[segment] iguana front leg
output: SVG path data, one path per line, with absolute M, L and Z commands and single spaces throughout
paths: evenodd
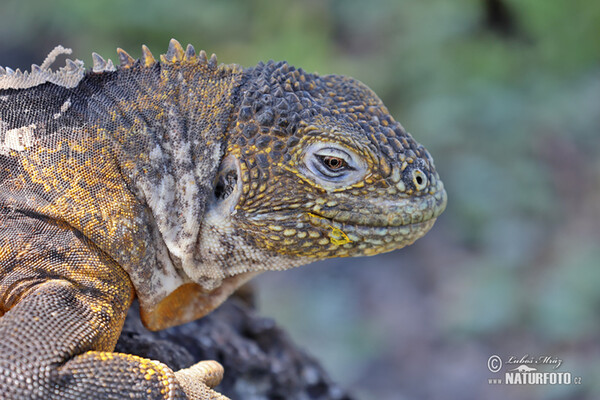
M 133 297 L 132 286 L 125 272 L 112 260 L 86 239 L 61 223 L 23 216 L 16 213 L 13 217 L 0 221 L 0 230 L 12 233 L 0 235 L 0 287 L 4 295 L 0 300 L 0 398 L 12 399 L 204 399 L 226 399 L 210 389 L 207 384 L 213 385 L 220 380 L 218 364 L 204 363 L 176 372 L 159 362 L 131 355 L 112 352 Z

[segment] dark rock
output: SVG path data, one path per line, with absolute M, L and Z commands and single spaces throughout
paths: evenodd
M 232 298 L 208 316 L 190 323 L 158 332 L 150 332 L 142 326 L 136 305 L 131 308 L 115 351 L 133 354 L 162 361 L 175 370 L 187 367 L 198 361 L 210 359 L 217 360 L 225 367 L 225 375 L 223 380 L 216 390 L 236 400 L 257 399 L 347 400 L 352 399 L 341 388 L 333 383 L 316 360 L 294 345 L 285 332 L 277 326 L 273 320 L 261 317 L 246 303 L 237 298 Z

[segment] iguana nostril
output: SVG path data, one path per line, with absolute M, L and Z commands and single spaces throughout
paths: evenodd
M 412 172 L 412 180 L 416 190 L 420 191 L 424 190 L 427 186 L 428 181 L 427 177 L 425 173 L 419 169 L 414 169 Z

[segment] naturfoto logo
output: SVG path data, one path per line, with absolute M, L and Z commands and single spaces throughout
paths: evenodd
M 563 365 L 563 360 L 557 357 L 543 355 L 543 356 L 534 357 L 527 355 L 520 357 L 510 356 L 504 359 L 497 355 L 493 355 L 488 358 L 487 366 L 490 372 L 495 373 L 500 373 L 504 367 L 504 377 L 498 377 L 488 378 L 488 384 L 501 385 L 558 385 L 581 384 L 581 377 L 577 376 L 572 376 L 571 372 L 563 372 L 555 371 Z M 548 368 L 551 371 L 543 371 Z

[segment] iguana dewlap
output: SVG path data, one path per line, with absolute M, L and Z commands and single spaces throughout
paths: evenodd
M 311 75 L 284 62 L 270 62 L 245 69 L 235 65 L 224 65 L 173 40 L 158 63 L 145 46 L 138 61 L 119 49 L 120 67 L 94 54 L 94 68 L 86 74 L 80 61 L 70 61 L 57 72 L 49 68 L 57 55 L 70 51 L 59 46 L 42 65 L 27 73 L 0 67 L 0 398 L 13 399 L 187 398 L 209 400 L 220 396 L 208 388 L 219 382 L 219 365 L 208 361 L 175 373 L 157 361 L 112 352 L 133 297 L 139 298 L 143 322 L 151 329 L 160 329 L 199 318 L 216 307 L 239 286 L 261 271 L 286 269 L 329 257 L 373 255 L 407 246 L 426 233 L 446 206 L 446 195 L 429 154 L 393 119 L 375 93 L 351 77 Z

